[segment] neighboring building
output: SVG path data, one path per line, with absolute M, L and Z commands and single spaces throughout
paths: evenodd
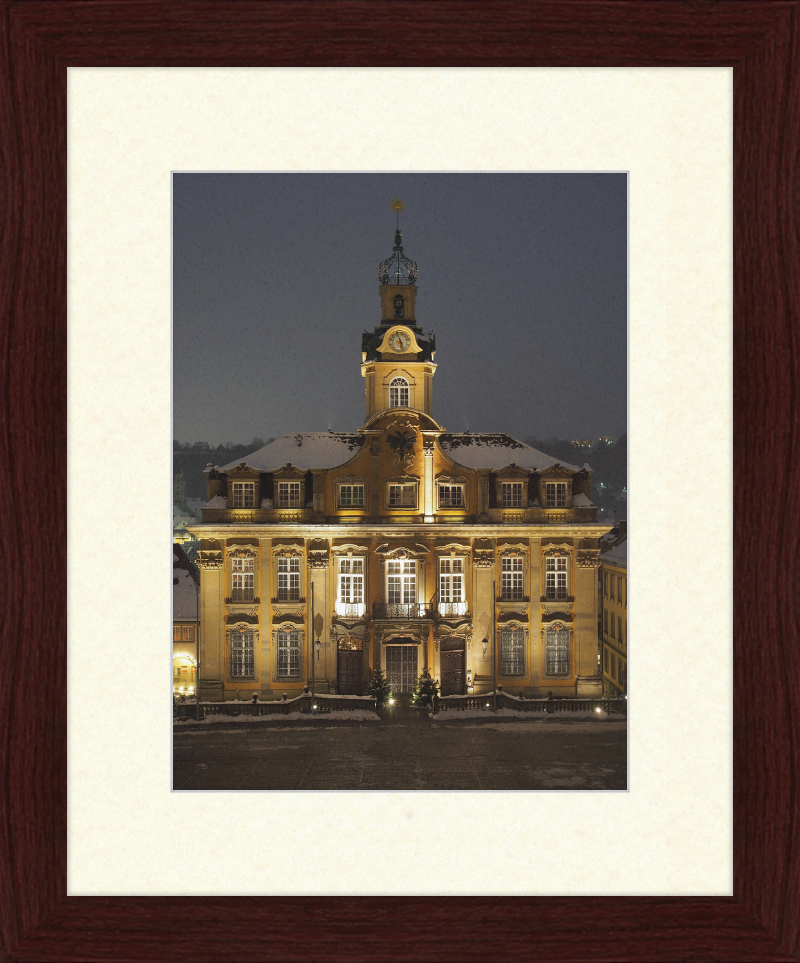
M 619 524 L 619 533 L 615 539 L 601 542 L 599 581 L 602 611 L 600 624 L 602 673 L 605 686 L 612 684 L 623 694 L 627 694 L 627 647 L 628 643 L 627 620 L 627 540 L 626 521 Z
M 199 573 L 187 556 L 181 545 L 175 544 L 173 548 L 173 693 L 194 694 L 196 683 L 198 623 L 198 599 Z
M 404 256 L 398 229 L 392 256 L 379 265 L 380 324 L 361 338 L 361 366 L 366 398 L 365 425 L 352 432 L 308 432 L 286 435 L 238 461 L 207 471 L 208 499 L 201 523 L 187 527 L 200 540 L 201 594 L 201 694 L 204 699 L 229 699 L 254 692 L 269 699 L 301 690 L 313 674 L 318 692 L 359 693 L 377 666 L 382 665 L 397 692 L 408 692 L 424 669 L 440 680 L 443 694 L 490 692 L 495 680 L 516 695 L 596 696 L 602 691 L 596 653 L 598 539 L 607 528 L 598 524 L 590 490 L 591 468 L 565 464 L 502 433 L 450 433 L 434 419 L 432 393 L 436 342 L 416 321 L 417 265 Z
M 196 523 L 200 516 L 193 511 L 189 504 L 186 494 L 186 482 L 182 471 L 174 476 L 173 489 L 173 543 L 185 544 L 192 541 L 193 537 L 187 530 L 187 525 Z

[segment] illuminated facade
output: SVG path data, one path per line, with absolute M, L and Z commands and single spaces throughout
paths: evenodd
M 193 695 L 196 687 L 197 641 L 199 628 L 198 617 L 198 592 L 199 578 L 197 570 L 191 563 L 181 544 L 173 544 L 173 694 Z
M 379 266 L 380 323 L 362 338 L 361 363 L 366 405 L 364 425 L 351 433 L 315 432 L 285 435 L 238 462 L 208 470 L 203 522 L 187 527 L 200 541 L 201 597 L 200 687 L 203 700 L 293 695 L 313 679 L 318 692 L 359 694 L 377 665 L 382 665 L 397 692 L 407 692 L 424 669 L 440 680 L 443 694 L 488 692 L 496 682 L 515 695 L 596 696 L 602 690 L 597 661 L 597 593 L 598 539 L 607 528 L 596 523 L 589 466 L 566 465 L 502 433 L 450 433 L 434 419 L 435 337 L 416 322 L 417 266 L 404 255 L 399 228 L 392 255 Z
M 602 610 L 601 629 L 601 657 L 603 680 L 606 687 L 612 685 L 623 694 L 627 694 L 627 651 L 628 647 L 627 614 L 628 589 L 627 582 L 627 549 L 626 522 L 621 522 L 620 533 L 611 546 L 601 554 L 599 580 Z

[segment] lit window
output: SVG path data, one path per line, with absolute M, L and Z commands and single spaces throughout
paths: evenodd
M 524 631 L 520 628 L 506 628 L 501 631 L 501 662 L 500 671 L 502 676 L 519 676 L 524 675 Z
M 502 507 L 521 507 L 523 503 L 522 500 L 522 483 L 502 483 Z
M 300 596 L 299 590 L 300 576 L 299 566 L 300 562 L 299 558 L 291 557 L 280 557 L 278 561 L 278 601 L 298 601 Z
M 566 483 L 551 483 L 549 482 L 545 484 L 546 507 L 566 507 L 567 502 Z
M 283 678 L 298 678 L 300 674 L 300 662 L 299 631 L 278 631 L 277 636 L 277 676 Z
M 255 484 L 252 482 L 232 482 L 232 498 L 231 505 L 235 508 L 250 508 L 254 507 L 255 501 Z
M 229 633 L 230 647 L 230 672 L 232 678 L 252 678 L 254 674 L 254 632 L 233 630 Z
M 187 625 L 181 627 L 181 640 L 186 641 L 195 642 L 195 627 Z
M 545 669 L 547 676 L 566 676 L 570 674 L 570 630 L 562 625 L 552 625 L 547 628 L 546 637 Z
M 339 591 L 336 606 L 337 615 L 355 617 L 363 615 L 365 610 L 364 601 L 364 560 L 359 558 L 341 558 L 339 565 Z
M 173 641 L 181 641 L 181 626 L 173 626 Z
M 364 485 L 341 485 L 340 490 L 339 503 L 341 507 L 363 507 L 364 503 Z
M 567 558 L 562 556 L 548 556 L 546 560 L 545 583 L 545 599 L 550 600 L 566 600 L 568 596 L 567 585 Z
M 404 485 L 390 485 L 388 502 L 390 507 L 416 507 L 416 484 L 406 484 Z
M 387 561 L 387 601 L 390 605 L 400 605 L 404 606 L 413 605 L 417 603 L 416 580 L 416 562 L 412 560 Z M 398 615 L 403 613 L 398 611 Z
M 439 508 L 448 508 L 463 507 L 463 486 L 451 485 L 439 485 Z
M 400 295 L 398 295 L 393 298 L 394 316 L 396 318 L 402 318 L 404 315 L 404 298 Z
M 254 597 L 254 558 L 233 558 L 232 563 L 232 593 L 231 597 L 233 601 L 252 601 Z
M 440 562 L 439 605 L 440 614 L 444 616 L 453 616 L 466 614 L 466 603 L 464 599 L 463 573 L 464 569 L 463 558 L 443 558 Z
M 278 507 L 282 508 L 293 507 L 300 507 L 301 503 L 300 492 L 300 482 L 278 482 Z
M 523 599 L 523 559 L 519 556 L 506 556 L 502 558 L 501 593 L 502 599 L 515 600 Z
M 407 381 L 402 378 L 394 378 L 390 385 L 390 407 L 409 407 L 409 386 Z

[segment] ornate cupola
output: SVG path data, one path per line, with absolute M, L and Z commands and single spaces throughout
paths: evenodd
M 403 201 L 397 197 L 391 203 L 392 209 L 398 214 L 392 256 L 380 262 L 378 269 L 382 321 L 372 332 L 365 331 L 362 338 L 362 375 L 365 379 L 367 420 L 381 410 L 392 407 L 406 407 L 432 414 L 432 379 L 436 366 L 433 362 L 435 351 L 435 339 L 432 333 L 424 334 L 416 321 L 415 306 L 418 272 L 417 264 L 403 254 L 402 235 L 399 226 L 399 213 L 404 207 Z

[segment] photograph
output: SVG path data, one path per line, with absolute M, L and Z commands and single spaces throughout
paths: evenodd
M 173 277 L 173 790 L 626 790 L 628 669 L 627 478 L 627 350 L 628 178 L 626 172 L 454 173 L 283 173 L 186 171 L 172 174 Z

